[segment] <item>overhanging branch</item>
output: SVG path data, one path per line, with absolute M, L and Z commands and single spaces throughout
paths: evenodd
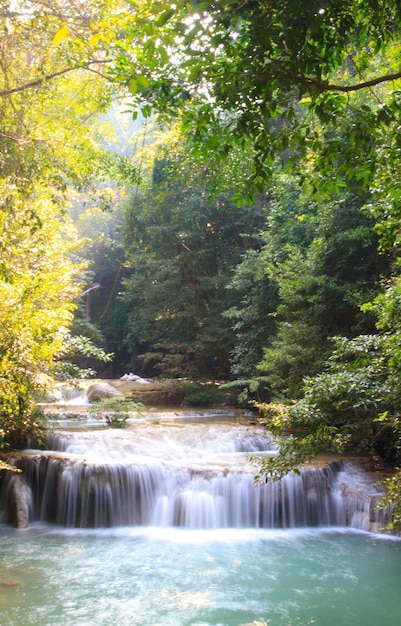
M 286 77 L 290 79 L 295 83 L 307 85 L 316 89 L 321 92 L 336 91 L 346 93 L 357 91 L 369 88 L 385 82 L 390 82 L 401 78 L 401 71 L 394 73 L 385 75 L 353 85 L 342 85 L 326 83 L 321 82 L 308 77 L 286 74 Z
M 86 64 L 65 68 L 56 72 L 47 75 L 33 81 L 28 82 L 18 87 L 11 88 L 0 91 L 0 97 L 7 97 L 16 93 L 22 92 L 27 90 L 41 85 L 67 73 L 81 69 L 90 71 L 94 71 L 92 66 L 97 65 L 103 65 L 111 62 L 108 60 L 96 60 L 98 61 L 93 61 Z

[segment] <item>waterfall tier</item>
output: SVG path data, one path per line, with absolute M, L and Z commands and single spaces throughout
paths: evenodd
M 238 528 L 284 528 L 328 526 L 347 526 L 368 531 L 384 525 L 388 521 L 384 512 L 374 508 L 381 493 L 369 475 L 352 464 L 333 462 L 323 467 L 303 469 L 301 475 L 291 474 L 278 483 L 255 485 L 254 476 L 257 468 L 245 453 L 257 454 L 274 454 L 271 438 L 262 428 L 222 424 L 174 425 L 167 426 L 141 426 L 122 431 L 110 430 L 56 433 L 48 437 L 49 451 L 26 451 L 17 461 L 22 477 L 3 480 L 0 496 L 0 507 L 4 518 L 18 520 L 17 509 L 24 505 L 22 518 L 70 527 L 157 526 L 197 529 Z

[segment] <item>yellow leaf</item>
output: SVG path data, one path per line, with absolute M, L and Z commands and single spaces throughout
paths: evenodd
M 89 46 L 93 46 L 97 44 L 100 39 L 101 39 L 102 35 L 101 33 L 97 33 L 93 35 L 92 35 L 88 41 Z
M 53 39 L 52 44 L 54 46 L 56 46 L 60 44 L 69 34 L 69 28 L 65 26 L 64 26 L 58 30 Z

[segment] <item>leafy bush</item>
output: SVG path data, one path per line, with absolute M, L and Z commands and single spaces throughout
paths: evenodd
M 115 428 L 122 427 L 126 424 L 127 419 L 134 413 L 141 414 L 145 408 L 143 404 L 141 403 L 130 401 L 122 397 L 114 397 L 112 398 L 107 398 L 103 399 L 99 402 L 93 404 L 90 408 L 90 412 L 98 414 L 106 420 L 107 424 Z
M 401 470 L 398 469 L 397 473 L 393 476 L 384 481 L 385 489 L 385 494 L 379 506 L 388 506 L 392 511 L 392 522 L 389 524 L 388 529 L 401 535 Z
M 240 379 L 225 383 L 220 386 L 221 390 L 241 390 L 238 395 L 237 399 L 239 404 L 243 405 L 250 404 L 252 405 L 261 403 L 266 397 L 271 395 L 268 383 L 269 379 L 263 376 L 256 376 L 252 378 Z
M 400 440 L 401 424 L 399 419 L 400 407 L 399 383 L 389 360 L 387 338 L 377 335 L 365 335 L 353 339 L 335 338 L 336 347 L 329 361 L 329 371 L 307 380 L 303 398 L 289 405 L 258 404 L 262 416 L 261 421 L 276 434 L 286 435 L 277 458 L 263 462 L 262 471 L 277 478 L 324 451 L 354 451 L 394 465 L 400 462 Z
M 209 406 L 218 403 L 221 399 L 221 395 L 219 392 L 219 388 L 213 385 L 203 385 L 199 383 L 190 383 L 185 387 L 183 400 L 182 404 L 189 406 Z

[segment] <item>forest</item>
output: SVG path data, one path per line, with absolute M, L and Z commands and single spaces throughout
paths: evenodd
M 274 433 L 288 435 L 277 458 L 266 460 L 262 470 L 277 478 L 323 451 L 348 451 L 370 456 L 379 467 L 392 467 L 393 477 L 387 481 L 388 498 L 396 505 L 395 524 L 401 524 L 401 448 L 401 220 L 401 9 L 398 0 L 309 0 L 217 0 L 213 2 L 134 0 L 0 0 L 0 445 L 3 451 L 24 446 L 28 434 L 42 426 L 34 400 L 50 381 L 84 376 L 118 377 L 130 370 L 146 377 L 187 378 L 201 385 L 210 379 L 235 392 L 240 404 L 257 410 L 262 422 Z

